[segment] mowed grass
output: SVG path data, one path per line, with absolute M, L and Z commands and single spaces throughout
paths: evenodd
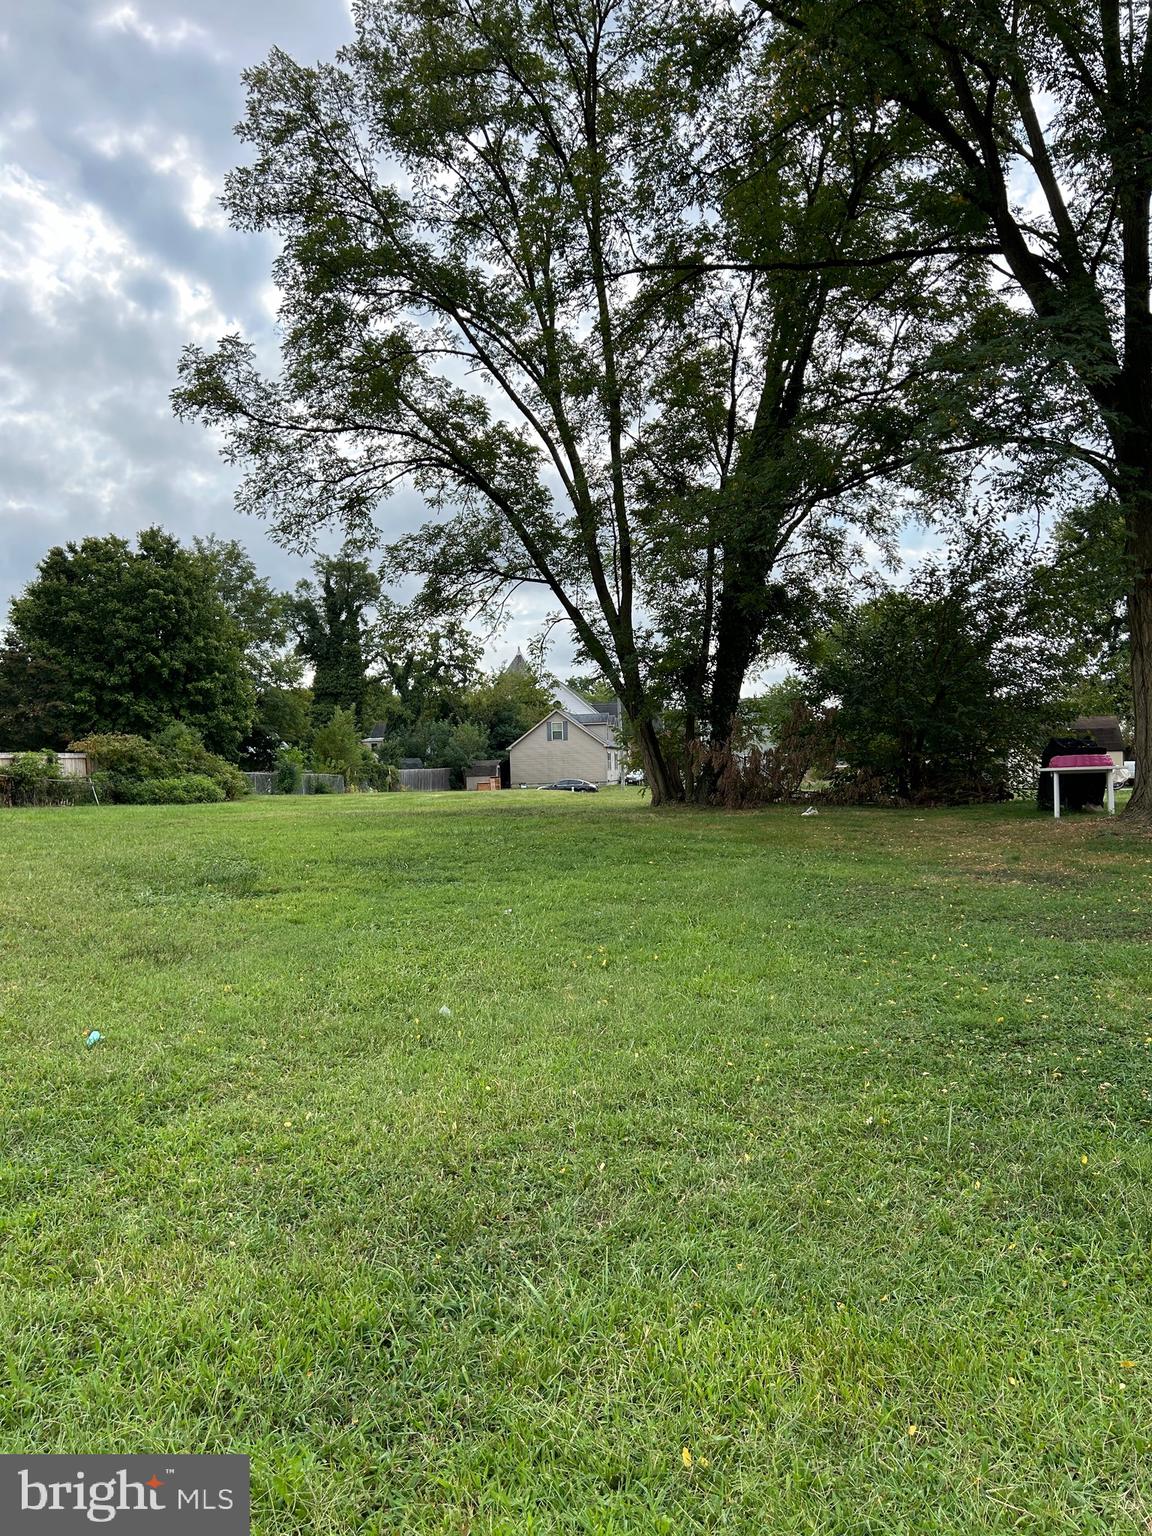
M 955 813 L 652 813 L 633 791 L 590 797 L 530 793 L 258 800 L 218 807 L 5 812 L 0 822 L 3 1197 L 0 1206 L 0 1443 L 5 1451 L 247 1451 L 253 1459 L 254 1531 L 322 1536 L 577 1533 L 1147 1532 L 1152 1514 L 1152 1156 L 1149 844 L 1096 817 L 1051 821 L 1023 807 Z

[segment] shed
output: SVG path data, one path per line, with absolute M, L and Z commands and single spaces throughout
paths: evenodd
M 1100 750 L 1110 755 L 1116 768 L 1124 767 L 1124 741 L 1119 718 L 1113 715 L 1080 716 L 1069 729 L 1069 736 L 1091 736 Z

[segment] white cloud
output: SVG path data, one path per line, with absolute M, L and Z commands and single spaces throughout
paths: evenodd
M 99 284 L 113 293 L 122 272 L 144 266 L 108 218 L 95 206 L 54 194 L 51 188 L 12 165 L 0 166 L 0 280 L 17 281 L 25 288 L 29 304 L 41 312 L 50 311 L 53 301 L 83 285 Z
M 95 19 L 94 28 L 133 34 L 153 47 L 163 49 L 182 48 L 193 42 L 209 49 L 210 36 L 203 27 L 182 17 L 165 27 L 155 25 L 142 17 L 136 7 L 126 3 L 118 6 Z

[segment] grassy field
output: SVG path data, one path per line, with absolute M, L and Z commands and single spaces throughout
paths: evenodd
M 0 1203 L 0 1444 L 4 1450 L 245 1450 L 253 1457 L 255 1532 L 342 1536 L 580 1533 L 1145 1533 L 1152 1518 L 1152 1208 L 1149 845 L 1096 818 L 1043 819 L 1024 807 L 960 813 L 660 814 L 621 790 L 594 798 L 532 794 L 276 799 L 209 807 L 6 812 L 0 820 L 0 1129 L 4 1194 Z

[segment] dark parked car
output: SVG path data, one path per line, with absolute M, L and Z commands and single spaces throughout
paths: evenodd
M 581 779 L 563 779 L 540 787 L 547 790 L 563 790 L 573 792 L 598 792 L 598 787 L 589 781 Z

